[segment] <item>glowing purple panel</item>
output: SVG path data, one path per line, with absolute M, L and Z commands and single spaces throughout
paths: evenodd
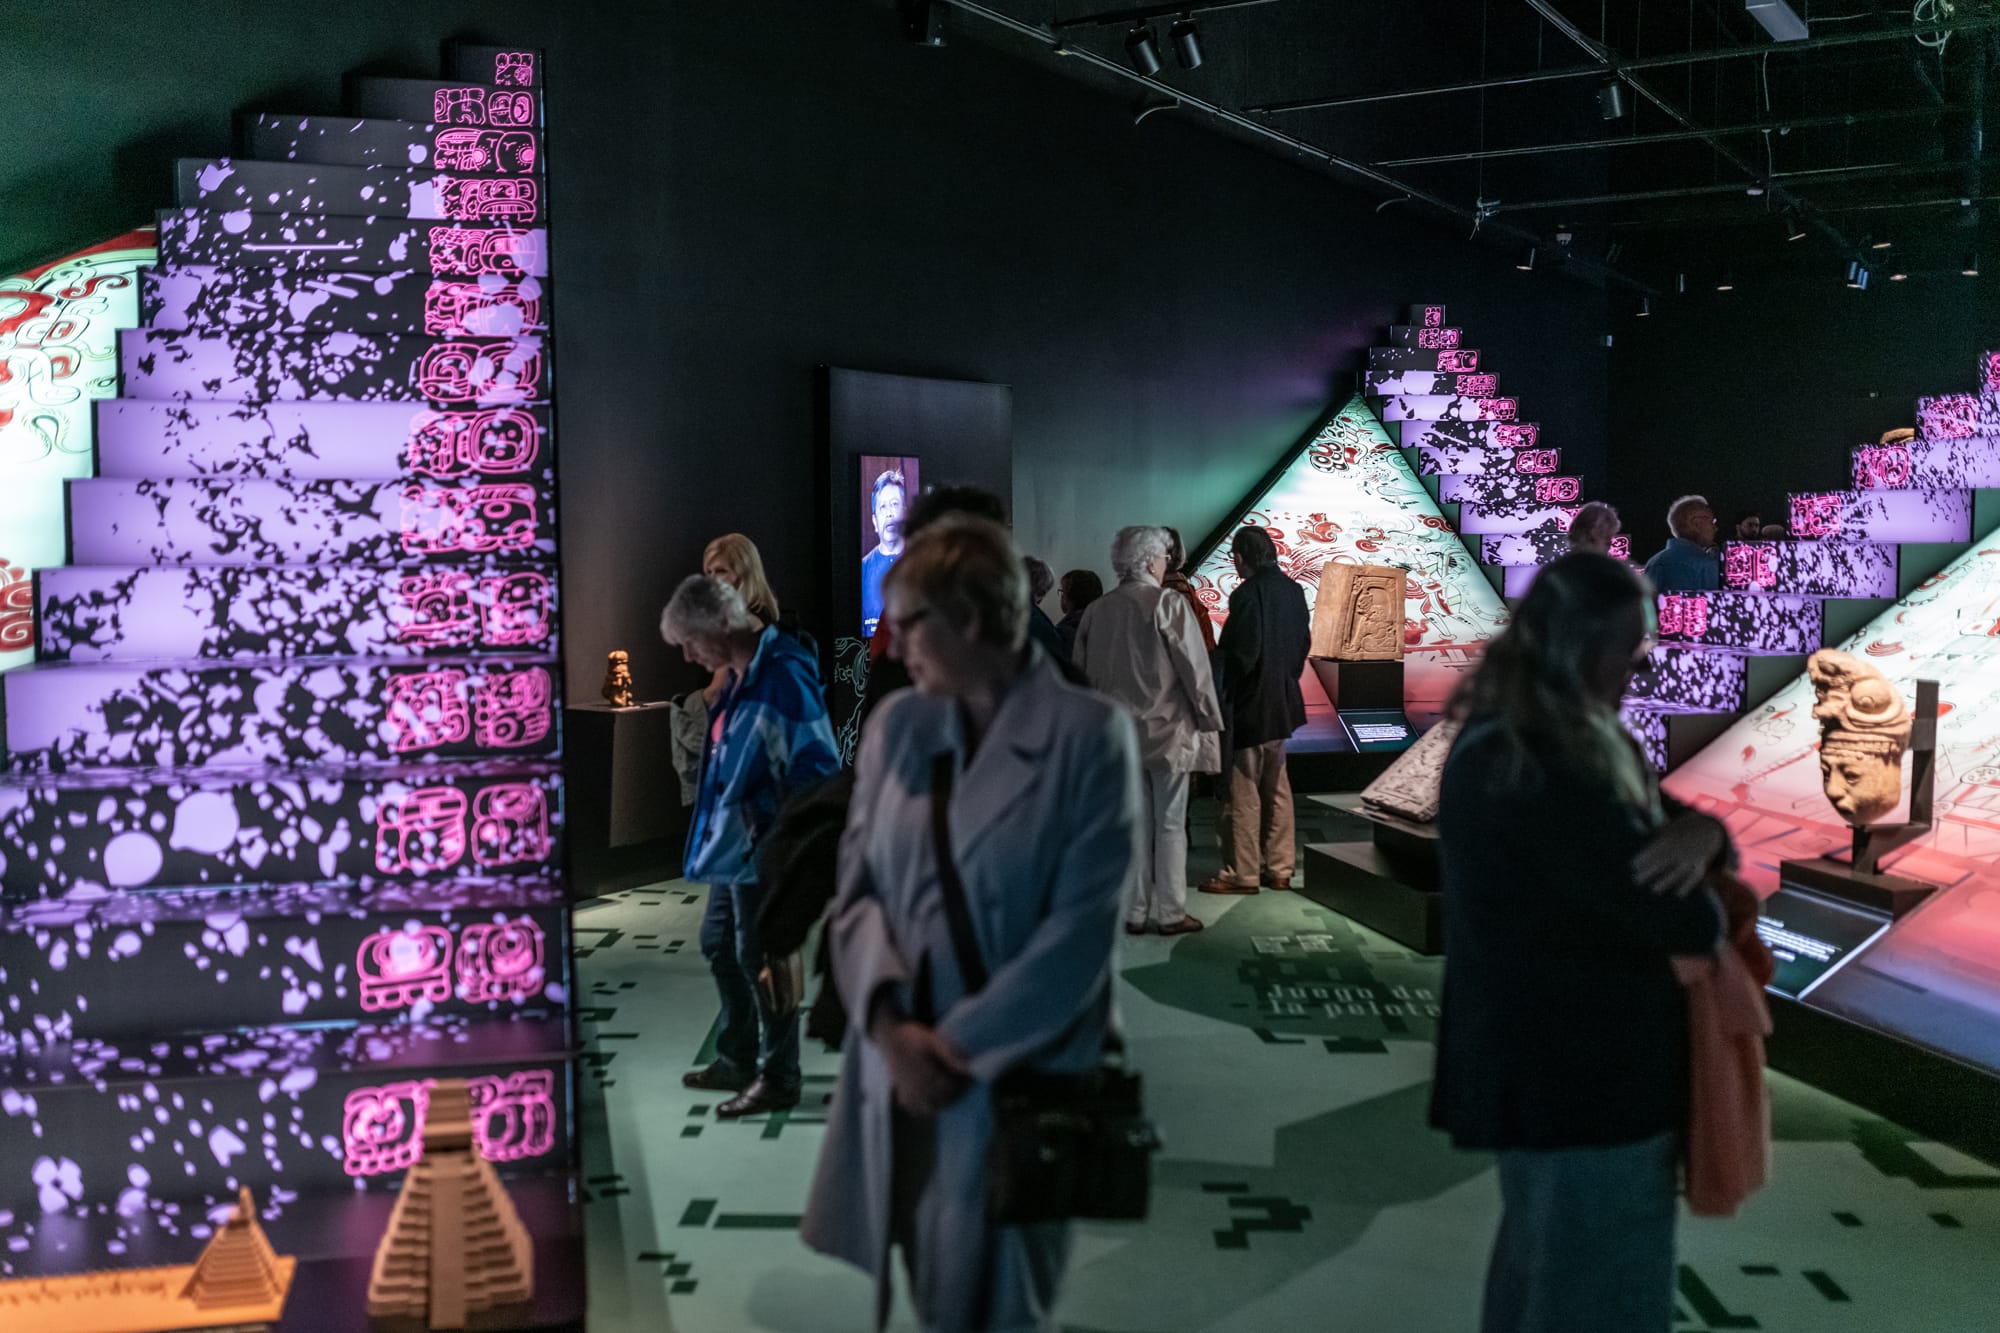
M 1421 327 L 1433 328 L 1446 326 L 1448 322 L 1446 306 L 1439 304 L 1420 304 L 1409 307 L 1408 316 L 1410 324 Z
M 1461 506 L 1459 532 L 1469 535 L 1525 533 L 1552 526 L 1559 535 L 1566 534 L 1571 520 L 1581 504 L 1552 504 L 1532 497 L 1522 502 L 1485 504 L 1469 502 Z
M 1853 452 L 1855 484 L 1858 489 L 1974 489 L 2000 487 L 2000 437 L 1980 436 L 1967 438 L 1920 440 L 1900 444 L 1858 446 Z
M 1534 566 L 1552 562 L 1569 551 L 1567 526 L 1559 527 L 1552 522 L 1529 531 L 1487 535 L 1480 538 L 1481 560 L 1484 564 L 1508 566 Z M 1622 535 L 1613 539 L 1610 553 L 1618 559 L 1629 559 L 1630 536 Z
M 1578 503 L 1581 496 L 1581 479 L 1573 476 L 1539 475 L 1511 471 L 1492 475 L 1446 475 L 1440 481 L 1440 500 L 1447 502 L 1471 503 L 1489 510 L 1516 510 L 1540 506 Z M 1517 460 L 1524 455 L 1517 452 L 1513 457 Z
M 446 659 L 417 665 L 360 660 L 152 665 L 42 661 L 1 676 L 8 767 L 16 773 L 44 773 L 113 765 L 160 767 L 354 763 L 428 757 L 462 758 L 496 751 L 535 757 L 556 751 L 558 694 L 553 659 L 491 658 Z
M 1889 542 L 1959 542 L 1972 540 L 1972 495 L 1968 489 L 1869 489 L 1854 491 L 1795 493 L 1790 496 L 1790 532 L 1794 537 L 1825 540 Z
M 205 890 L 162 890 L 90 900 L 54 900 L 25 907 L 0 918 L 0 964 L 22 1004 L 10 1014 L 10 1023 L 48 1039 L 119 1039 L 133 1035 L 270 1024 L 348 1022 L 409 1008 L 380 1003 L 385 991 L 434 967 L 445 984 L 427 987 L 423 997 L 433 1015 L 479 1013 L 508 1017 L 528 1008 L 557 1013 L 568 1007 L 561 974 L 567 912 L 560 885 L 545 880 L 465 881 L 437 884 L 416 895 L 406 886 L 273 885 Z M 495 929 L 506 929 L 509 948 L 493 948 Z
M 477 175 L 381 168 L 333 166 L 240 159 L 181 159 L 177 168 L 177 203 L 211 210 L 396 217 L 529 226 L 545 220 L 545 182 L 534 175 Z
M 1512 422 L 1518 413 L 1518 400 L 1505 397 L 1471 397 L 1432 394 L 1390 397 L 1379 403 L 1380 418 L 1384 421 L 1427 421 Z
M 549 407 L 542 403 L 493 408 L 435 409 L 405 403 L 225 403 L 122 399 L 103 401 L 96 414 L 99 477 L 256 477 L 335 480 L 499 478 L 549 480 L 554 459 Z
M 1647 758 L 1656 769 L 1663 770 L 1667 767 L 1668 751 L 1667 720 L 1663 714 L 1634 706 L 1628 702 L 1621 710 L 1621 719 L 1626 729 L 1639 743 Z
M 1467 373 L 1479 370 L 1479 353 L 1476 349 L 1456 348 L 1440 349 L 1436 348 L 1422 349 L 1410 346 L 1393 347 L 1371 347 L 1368 353 L 1368 370 L 1386 372 L 1424 372 Z
M 363 76 L 348 79 L 349 110 L 358 116 L 462 126 L 506 128 L 540 126 L 543 122 L 541 93 L 535 85 L 510 82 L 502 85 L 455 81 Z
M 1922 438 L 1932 440 L 1962 439 L 1977 436 L 2000 435 L 2000 392 L 1987 391 L 1980 393 L 1962 393 L 1920 398 L 1918 402 L 1918 433 Z
M 304 336 L 256 333 L 202 334 L 137 329 L 120 331 L 118 341 L 125 397 L 218 399 L 235 402 L 290 401 L 426 401 L 449 406 L 494 406 L 545 400 L 552 386 L 546 345 L 542 337 L 440 339 L 345 333 Z
M 1474 397 L 1492 397 L 1498 394 L 1497 376 L 1482 374 L 1461 374 L 1420 371 L 1372 371 L 1364 372 L 1364 393 L 1374 396 L 1409 395 L 1436 395 Z
M 1657 602 L 1659 639 L 1664 642 L 1734 649 L 1753 654 L 1807 654 L 1823 646 L 1823 604 L 1816 598 L 1736 592 L 1697 592 L 1660 595 Z
M 169 774 L 117 769 L 6 778 L 0 785 L 0 893 L 9 899 L 37 899 L 141 887 L 251 884 L 384 878 L 401 880 L 555 874 L 560 866 L 561 778 L 553 764 L 512 761 L 396 765 L 358 769 L 185 770 Z
M 555 555 L 553 496 L 530 483 L 450 483 L 221 481 L 89 479 L 68 483 L 72 560 L 80 565 L 203 564 L 391 563 L 411 558 L 487 557 L 512 561 L 547 561 Z
M 1731 542 L 1724 547 L 1723 585 L 1727 589 L 1755 592 L 1774 592 L 1816 597 L 1893 597 L 1897 595 L 1897 549 L 1893 546 L 1858 543 L 1801 541 L 1763 541 L 1751 543 Z
M 1439 448 L 1463 446 L 1511 450 L 1536 448 L 1539 443 L 1539 425 L 1531 422 L 1457 421 L 1412 422 L 1399 426 L 1399 448 Z
M 154 328 L 217 332 L 257 330 L 271 332 L 364 331 L 408 335 L 504 337 L 548 331 L 549 302 L 541 279 L 454 279 L 413 272 L 372 275 L 305 270 L 298 272 L 199 267 L 141 271 L 140 322 Z
M 1516 475 L 1527 477 L 1549 476 L 1558 473 L 1561 465 L 1559 450 L 1517 449 L 1491 445 L 1441 443 L 1416 449 L 1418 472 L 1425 475 L 1455 475 L 1497 477 Z
M 390 658 L 489 652 L 554 653 L 557 643 L 554 567 L 420 564 L 357 567 L 315 563 L 289 566 L 66 566 L 41 570 L 36 577 L 41 659 L 61 661 L 209 660 L 348 656 Z
M 382 216 L 360 217 L 303 214 L 231 212 L 218 214 L 201 208 L 162 211 L 157 222 L 160 264 L 167 268 L 210 266 L 241 268 L 281 268 L 287 272 L 341 270 L 374 274 L 412 270 L 450 277 L 477 278 L 489 275 L 511 279 L 547 276 L 547 233 L 545 229 L 416 221 Z
M 265 114 L 249 117 L 246 124 L 248 158 L 334 165 L 424 169 L 467 174 L 526 174 L 544 172 L 541 131 L 532 128 L 451 126 L 391 120 Z
M 1390 344 L 1397 347 L 1424 350 L 1456 349 L 1462 345 L 1462 330 L 1454 327 L 1427 327 L 1402 325 L 1391 327 L 1389 331 Z
M 398 1134 L 414 1119 L 411 1140 L 421 1146 L 422 1113 L 358 1101 L 371 1089 L 427 1089 L 431 1070 L 466 1078 L 475 1088 L 475 1141 L 484 1147 L 500 1129 L 500 1161 L 528 1159 L 559 1163 L 568 1113 L 564 1072 L 567 1023 L 561 1019 L 482 1024 L 460 1016 L 352 1027 L 277 1027 L 173 1037 L 139 1037 L 119 1044 L 87 1039 L 17 1053 L 0 1065 L 14 1132 L 0 1137 L 0 1209 L 38 1214 L 45 1203 L 33 1169 L 36 1160 L 79 1162 L 79 1191 L 111 1203 L 131 1191 L 144 1212 L 149 1191 L 127 1184 L 141 1179 L 172 1195 L 243 1186 L 263 1195 L 273 1188 L 335 1190 L 409 1164 L 387 1161 Z M 356 1170 L 352 1149 L 363 1144 L 375 1156 L 373 1169 Z M 499 1109 L 482 1133 L 487 1106 L 509 1097 L 517 1104 Z M 158 1092 L 195 1084 L 199 1095 Z
M 1743 706 L 1747 676 L 1747 658 L 1739 654 L 1663 644 L 1655 648 L 1634 674 L 1626 698 L 1628 702 L 1658 712 L 1734 713 Z
M 454 43 L 448 46 L 446 72 L 450 78 L 471 83 L 485 83 L 505 87 L 542 87 L 543 53 L 531 48 Z
M 1990 393 L 2000 393 L 2000 350 L 1989 350 L 1980 355 L 1980 380 L 1984 391 Z

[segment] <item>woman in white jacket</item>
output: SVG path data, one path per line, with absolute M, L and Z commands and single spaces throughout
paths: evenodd
M 1200 766 L 1203 736 L 1221 732 L 1223 721 L 1200 629 L 1184 597 L 1161 586 L 1170 565 L 1172 540 L 1165 527 L 1131 526 L 1117 533 L 1110 557 L 1120 585 L 1087 608 L 1077 632 L 1073 660 L 1094 688 L 1126 705 L 1138 725 L 1141 760 L 1145 771 L 1149 850 L 1126 911 L 1125 928 L 1131 935 L 1153 930 L 1168 936 L 1200 930 L 1203 923 L 1186 912 L 1187 862 L 1186 810 L 1191 773 Z

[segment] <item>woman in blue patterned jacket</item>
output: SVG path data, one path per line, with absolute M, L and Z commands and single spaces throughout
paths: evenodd
M 754 849 L 788 797 L 834 772 L 840 766 L 814 655 L 798 638 L 759 621 L 733 586 L 699 574 L 682 582 L 662 615 L 661 634 L 692 663 L 713 672 L 728 671 L 728 680 L 711 714 L 685 857 L 685 877 L 712 886 L 700 940 L 718 987 L 722 1008 L 715 1063 L 683 1076 L 689 1088 L 737 1093 L 716 1109 L 719 1117 L 732 1118 L 795 1106 L 800 1096 L 799 1033 L 796 1009 L 777 1010 L 756 982 L 765 964 L 755 927 L 763 895 L 756 878 Z

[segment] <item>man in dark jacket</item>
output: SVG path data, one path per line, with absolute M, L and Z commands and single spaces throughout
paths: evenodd
M 1276 547 L 1266 528 L 1247 525 L 1236 532 L 1230 551 L 1242 583 L 1230 596 L 1228 619 L 1219 638 L 1233 753 L 1227 768 L 1219 829 L 1224 863 L 1217 875 L 1200 886 L 1202 892 L 1217 894 L 1255 894 L 1260 882 L 1274 889 L 1289 890 L 1295 863 L 1293 800 L 1286 768 L 1286 741 L 1306 720 L 1300 681 L 1310 645 L 1310 614 L 1304 590 L 1278 567 Z

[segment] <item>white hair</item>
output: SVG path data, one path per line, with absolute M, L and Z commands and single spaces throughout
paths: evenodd
M 696 639 L 714 642 L 725 640 L 733 633 L 760 629 L 760 623 L 747 607 L 739 591 L 723 581 L 704 575 L 692 575 L 681 582 L 662 613 L 660 630 L 665 643 L 678 647 Z
M 1147 525 L 1136 525 L 1123 528 L 1115 535 L 1111 551 L 1111 565 L 1121 582 L 1148 578 L 1148 563 L 1155 558 L 1170 558 L 1171 539 L 1163 527 Z
M 1678 498 L 1668 507 L 1667 520 L 1670 532 L 1674 536 L 1678 537 L 1682 535 L 1682 529 L 1687 514 L 1696 508 L 1712 508 L 1704 496 L 1689 493 Z

